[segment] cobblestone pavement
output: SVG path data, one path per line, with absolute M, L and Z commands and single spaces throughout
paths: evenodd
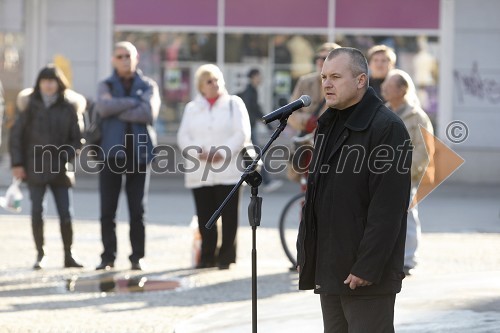
M 2 255 L 0 267 L 0 332 L 172 332 L 175 325 L 192 316 L 228 303 L 235 305 L 248 303 L 251 299 L 251 231 L 249 227 L 241 227 L 239 231 L 238 263 L 225 272 L 215 269 L 191 270 L 192 230 L 188 227 L 149 225 L 147 231 L 147 259 L 144 272 L 130 271 L 127 255 L 131 252 L 128 243 L 128 224 L 118 224 L 119 254 L 113 271 L 116 278 L 136 277 L 140 276 L 152 281 L 179 281 L 180 289 L 163 291 L 128 292 L 126 288 L 118 292 L 100 292 L 100 280 L 109 281 L 110 272 L 100 273 L 92 270 L 98 262 L 101 249 L 99 226 L 95 221 L 76 221 L 74 253 L 86 264 L 84 269 L 62 269 L 62 248 L 57 220 L 46 221 L 46 244 L 48 259 L 47 268 L 41 271 L 34 271 L 30 269 L 35 257 L 31 237 L 30 223 L 28 217 L 0 216 L 2 228 L 0 247 Z M 259 295 L 263 299 L 277 295 L 296 292 L 296 274 L 289 271 L 287 262 L 279 245 L 279 236 L 275 230 L 263 229 L 257 231 L 258 246 L 265 247 L 258 259 Z M 85 289 L 89 292 L 67 291 L 67 281 L 80 277 L 76 281 L 77 289 Z
M 92 269 L 97 262 L 100 249 L 98 224 L 93 221 L 76 221 L 75 226 L 75 252 L 86 265 L 86 269 L 62 269 L 62 254 L 57 222 L 50 219 L 47 223 L 47 250 L 49 257 L 48 267 L 42 271 L 36 272 L 30 269 L 34 257 L 31 243 L 29 221 L 26 217 L 1 217 L 2 230 L 0 250 L 3 254 L 0 277 L 0 332 L 172 332 L 176 326 L 193 317 L 205 318 L 205 323 L 198 323 L 208 329 L 211 323 L 232 318 L 231 309 L 236 309 L 235 314 L 244 316 L 239 320 L 249 322 L 251 313 L 251 265 L 250 250 L 251 229 L 240 227 L 238 263 L 225 272 L 214 269 L 196 270 L 190 269 L 192 232 L 188 227 L 168 226 L 148 226 L 147 265 L 144 272 L 139 273 L 128 270 L 127 225 L 118 225 L 119 244 L 124 244 L 120 249 L 114 272 L 115 277 L 145 277 L 152 281 L 176 281 L 181 284 L 177 290 L 132 292 L 125 288 L 118 292 L 100 292 L 99 281 L 109 279 L 110 272 L 98 273 Z M 405 280 L 405 289 L 398 299 L 398 312 L 409 319 L 404 313 L 414 308 L 427 307 L 441 311 L 462 308 L 473 312 L 496 311 L 497 316 L 484 323 L 488 329 L 500 326 L 500 285 L 485 286 L 465 294 L 456 294 L 457 287 L 466 290 L 468 286 L 456 286 L 454 282 L 466 283 L 461 277 L 473 272 L 478 276 L 500 277 L 499 234 L 425 234 L 422 243 L 424 251 L 421 266 L 415 275 Z M 281 250 L 277 233 L 271 229 L 257 229 L 258 249 L 258 288 L 259 302 L 263 302 L 263 309 L 268 308 L 265 304 L 281 304 L 285 309 L 290 300 L 298 301 L 304 297 L 317 301 L 315 294 L 296 291 L 297 275 L 289 270 Z M 424 329 L 425 322 L 400 321 L 401 332 L 434 332 Z M 67 291 L 67 282 L 77 275 L 76 288 L 84 291 Z M 321 322 L 319 308 L 316 317 L 309 319 L 319 327 Z M 469 313 L 469 323 L 477 329 L 478 322 Z M 282 331 L 296 332 L 293 325 Z M 449 278 L 449 283 L 443 284 L 443 277 Z M 275 309 L 277 313 L 284 313 L 283 309 Z M 476 332 L 495 332 L 490 329 Z M 270 314 L 261 314 L 264 320 Z M 429 298 L 431 292 L 435 297 Z
M 107 272 L 97 272 L 93 269 L 98 263 L 101 250 L 99 223 L 94 219 L 77 219 L 74 223 L 75 233 L 74 252 L 85 265 L 85 269 L 62 269 L 63 257 L 58 221 L 52 217 L 46 220 L 46 246 L 49 259 L 47 268 L 41 271 L 31 270 L 35 255 L 29 219 L 24 210 L 22 215 L 0 214 L 0 333 L 57 333 L 76 332 L 80 333 L 167 332 L 185 333 L 204 332 L 249 332 L 251 320 L 251 228 L 242 221 L 238 236 L 238 262 L 228 270 L 222 271 L 215 269 L 193 270 L 191 264 L 193 231 L 187 224 L 153 223 L 147 226 L 147 246 L 144 272 L 130 271 L 128 232 L 128 224 L 120 220 L 117 228 L 119 249 L 115 270 Z M 397 299 L 395 320 L 397 332 L 464 332 L 483 333 L 500 331 L 500 242 L 498 210 L 499 194 L 495 188 L 477 189 L 467 194 L 468 187 L 448 187 L 420 207 L 425 228 L 421 246 L 421 263 L 415 273 L 404 281 L 403 290 Z M 266 332 L 321 332 L 322 328 L 318 297 L 310 292 L 297 292 L 297 274 L 291 271 L 281 248 L 277 229 L 271 225 L 257 229 L 259 327 Z M 267 198 L 266 206 L 279 205 L 291 195 L 288 188 Z M 188 202 L 189 194 L 171 190 L 166 201 L 182 194 Z M 189 216 L 192 205 L 176 208 Z M 111 281 L 117 291 L 103 292 Z M 82 205 L 80 196 L 75 195 L 76 203 Z M 170 290 L 151 290 L 157 288 L 175 288 Z

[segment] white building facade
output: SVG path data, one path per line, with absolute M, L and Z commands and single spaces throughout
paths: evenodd
M 500 184 L 500 63 L 499 59 L 500 47 L 500 21 L 498 17 L 500 10 L 500 1 L 494 0 L 441 0 L 441 41 L 442 49 L 440 63 L 440 107 L 438 115 L 439 129 L 438 136 L 444 141 L 465 160 L 463 166 L 452 176 L 451 180 L 474 183 Z

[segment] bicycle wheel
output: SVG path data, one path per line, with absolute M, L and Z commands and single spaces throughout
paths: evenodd
M 289 200 L 289 201 L 285 206 L 281 214 L 279 224 L 279 230 L 282 246 L 286 255 L 295 269 L 296 266 L 296 259 L 297 255 L 296 246 L 297 235 L 302 215 L 302 209 L 305 198 L 305 193 L 299 193 Z

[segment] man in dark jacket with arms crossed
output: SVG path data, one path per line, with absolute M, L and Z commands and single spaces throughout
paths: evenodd
M 130 226 L 129 235 L 132 251 L 129 257 L 132 270 L 142 270 L 142 259 L 145 255 L 145 224 L 144 220 L 150 172 L 149 166 L 153 158 L 153 150 L 156 144 L 156 133 L 154 129 L 154 124 L 158 116 L 160 105 L 160 98 L 157 84 L 138 69 L 139 55 L 135 46 L 129 42 L 123 41 L 115 44 L 113 52 L 112 62 L 114 70 L 111 76 L 99 83 L 96 109 L 101 118 L 101 130 L 102 134 L 99 157 L 104 161 L 99 177 L 100 202 L 101 210 L 101 234 L 104 251 L 101 255 L 101 262 L 95 269 L 100 270 L 106 270 L 112 268 L 117 255 L 116 216 L 120 192 L 124 180 L 130 219 Z
M 325 332 L 371 332 L 393 332 L 395 295 L 401 290 L 401 282 L 404 277 L 403 266 L 407 211 L 410 193 L 411 146 L 408 133 L 402 121 L 390 111 L 368 86 L 368 71 L 366 59 L 359 50 L 351 48 L 340 48 L 332 51 L 326 59 L 321 73 L 322 85 L 328 109 L 319 119 L 312 162 L 308 179 L 306 202 L 297 243 L 298 251 L 299 289 L 312 289 L 320 295 Z

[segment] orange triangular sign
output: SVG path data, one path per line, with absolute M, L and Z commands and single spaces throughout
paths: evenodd
M 465 161 L 465 160 L 443 142 L 426 129 L 421 125 L 419 125 L 421 134 L 423 136 L 429 161 L 424 174 L 417 188 L 417 192 L 412 199 L 409 209 L 411 210 L 457 170 Z

